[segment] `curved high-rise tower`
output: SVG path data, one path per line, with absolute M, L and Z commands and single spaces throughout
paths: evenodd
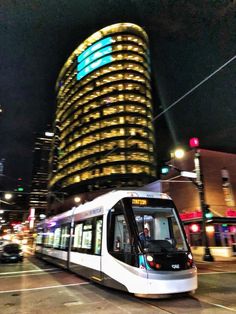
M 57 149 L 58 156 L 53 160 L 58 160 L 51 177 L 50 184 L 51 189 L 86 191 L 102 188 L 108 188 L 118 186 L 140 186 L 155 179 L 154 136 L 152 121 L 152 102 L 150 82 L 150 72 L 148 42 L 147 35 L 143 29 L 135 24 L 125 23 L 119 23 L 104 28 L 87 38 L 82 44 L 78 46 L 65 63 L 59 75 L 56 86 L 57 97 L 56 122 L 55 131 L 57 129 L 54 153 Z

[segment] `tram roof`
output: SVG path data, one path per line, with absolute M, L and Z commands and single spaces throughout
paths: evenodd
M 75 206 L 69 210 L 65 212 L 59 214 L 55 216 L 50 217 L 44 220 L 44 223 L 49 223 L 53 221 L 63 220 L 72 215 L 74 215 L 91 210 L 92 211 L 98 210 L 100 209 L 102 213 L 110 208 L 114 205 L 121 199 L 127 197 L 148 198 L 171 199 L 168 195 L 164 193 L 148 191 L 136 189 L 119 189 L 117 190 L 113 190 L 99 196 L 95 198 L 91 201 Z

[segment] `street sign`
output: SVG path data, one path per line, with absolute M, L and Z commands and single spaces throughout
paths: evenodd
M 197 178 L 197 174 L 195 172 L 181 171 L 181 176 L 189 178 Z

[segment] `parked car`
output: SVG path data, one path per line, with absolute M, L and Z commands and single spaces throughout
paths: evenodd
M 20 245 L 16 243 L 10 243 L 5 245 L 1 248 L 0 255 L 0 261 L 3 262 L 18 262 L 18 261 L 22 262 L 23 260 L 23 252 Z
M 0 239 L 0 251 L 2 248 L 6 243 L 4 240 Z

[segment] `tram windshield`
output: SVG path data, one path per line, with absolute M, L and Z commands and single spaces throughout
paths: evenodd
M 150 199 L 132 199 L 132 207 L 135 218 L 137 225 L 140 240 L 144 248 L 148 252 L 159 253 L 164 252 L 168 252 L 187 251 L 188 249 L 184 234 L 182 229 L 172 201 L 168 200 Z

